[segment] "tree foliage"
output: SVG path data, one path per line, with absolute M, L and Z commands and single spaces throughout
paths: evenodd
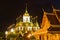
M 18 35 L 12 33 L 8 35 L 7 38 L 16 38 L 17 36 Z

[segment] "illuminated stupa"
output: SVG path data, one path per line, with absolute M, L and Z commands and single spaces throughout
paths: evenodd
M 8 31 L 6 31 L 7 36 L 12 33 L 15 34 L 17 34 L 17 36 L 22 35 L 23 37 L 26 33 L 30 34 L 34 32 L 35 32 L 40 29 L 37 19 L 37 16 L 33 18 L 34 17 L 30 16 L 27 10 L 27 5 L 26 8 L 24 15 L 23 13 L 23 16 L 20 15 L 17 19 L 16 17 L 16 24 L 12 26 L 10 26 L 8 27 Z M 13 26 L 14 26 L 14 27 L 13 28 Z

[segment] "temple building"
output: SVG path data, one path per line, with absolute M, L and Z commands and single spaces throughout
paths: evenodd
M 55 13 L 50 13 L 44 12 L 44 14 L 42 24 L 41 28 L 45 28 L 43 29 L 49 31 L 42 36 L 41 34 L 41 39 L 48 40 L 60 40 L 60 33 L 59 28 L 60 30 L 60 24 L 59 20 L 58 20 L 56 15 L 55 14 Z M 56 14 L 57 14 L 58 13 L 56 13 Z
M 10 35 L 10 34 L 16 34 L 17 36 L 16 37 L 20 37 L 21 36 L 23 37 L 24 36 L 25 39 L 24 40 L 29 40 L 33 35 L 35 38 L 34 40 L 60 40 L 60 10 L 57 10 L 53 8 L 53 13 L 48 13 L 48 12 L 43 11 L 44 12 L 43 18 L 42 18 L 42 23 L 41 23 L 41 26 L 40 27 L 37 20 L 37 16 L 33 18 L 32 16 L 29 15 L 28 11 L 27 11 L 27 7 L 26 7 L 25 13 L 23 14 L 23 16 L 20 15 L 18 18 L 16 18 L 16 23 L 9 26 L 7 29 L 7 31 L 5 33 L 6 34 L 6 39 L 8 37 L 8 35 Z M 28 37 L 26 38 L 26 37 Z M 15 40 L 16 40 L 16 39 Z M 32 39 L 33 40 L 33 39 Z
M 25 36 L 25 33 L 26 35 L 27 33 L 26 37 L 30 37 L 28 36 L 27 35 L 29 34 L 33 35 L 31 33 L 35 32 L 40 29 L 37 19 L 37 16 L 33 18 L 34 17 L 30 16 L 27 10 L 27 6 L 25 12 L 22 17 L 21 15 L 17 18 L 16 19 L 16 23 L 11 25 L 8 27 L 6 33 L 5 31 L 6 37 L 7 39 L 8 35 L 13 34 L 17 34 L 15 35 L 19 36 L 22 35 L 20 36 Z M 26 40 L 28 39 L 23 39 Z M 37 38 L 36 37 L 36 39 L 37 39 Z
M 59 17 L 60 13 L 60 10 L 53 9 L 53 13 L 49 13 L 44 11 L 44 14 L 42 20 L 41 29 L 31 34 L 36 35 L 40 36 L 40 40 L 60 40 L 60 15 Z

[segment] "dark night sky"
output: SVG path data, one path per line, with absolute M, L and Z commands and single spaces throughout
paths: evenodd
M 23 14 L 25 11 L 26 6 L 25 8 L 27 2 L 28 11 L 30 15 L 35 16 L 37 15 L 38 17 L 39 22 L 41 22 L 43 14 L 42 8 L 44 8 L 44 10 L 48 12 L 52 12 L 52 4 L 56 9 L 60 9 L 60 0 L 15 0 L 17 1 L 11 0 L 4 0 L 0 1 L 0 31 L 2 31 L 6 30 L 9 25 L 13 23 L 15 23 L 16 20 L 15 20 L 18 16 Z

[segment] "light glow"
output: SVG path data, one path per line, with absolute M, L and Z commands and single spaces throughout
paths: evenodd
M 33 34 L 30 34 L 26 37 L 30 38 L 32 35 Z
M 11 32 L 14 32 L 14 29 L 12 27 Z
M 30 22 L 30 16 L 23 16 L 23 22 Z
M 8 33 L 6 30 L 5 34 L 7 35 Z

